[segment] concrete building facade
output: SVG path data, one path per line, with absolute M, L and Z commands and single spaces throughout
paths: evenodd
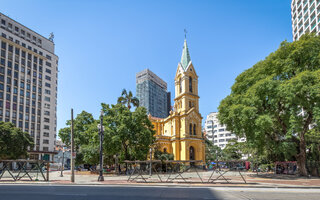
M 320 28 L 320 0 L 292 0 L 291 5 L 292 27 L 293 41 L 298 40 L 303 34 L 312 32 L 318 34 L 319 34 Z
M 34 140 L 34 149 L 30 149 L 30 159 L 48 159 L 52 160 L 55 146 L 56 132 L 57 90 L 58 68 L 58 57 L 54 51 L 53 35 L 48 39 L 35 32 L 5 15 L 0 13 L 0 101 L 0 121 L 11 122 L 24 131 L 29 133 Z
M 170 92 L 167 92 L 167 83 L 165 82 L 150 70 L 146 69 L 136 74 L 136 96 L 139 100 L 139 106 L 143 106 L 147 109 L 148 113 L 155 117 L 163 118 L 168 117 L 171 105 L 170 96 Z
M 232 140 L 236 140 L 239 142 L 244 142 L 245 140 L 245 138 L 239 138 L 233 133 L 227 130 L 225 125 L 221 124 L 220 123 L 217 116 L 218 116 L 218 113 L 217 112 L 213 112 L 208 115 L 207 116 L 205 123 L 205 130 L 207 139 L 213 142 L 214 145 L 218 146 L 222 149 L 224 149 L 231 139 Z

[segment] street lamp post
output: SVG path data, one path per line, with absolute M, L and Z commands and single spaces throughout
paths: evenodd
M 65 151 L 63 146 L 62 153 L 63 151 L 62 157 L 62 161 L 61 172 L 60 177 L 63 177 L 64 163 L 64 155 Z
M 98 179 L 98 181 L 104 181 L 103 172 L 103 136 L 104 138 L 103 131 L 103 112 L 101 109 L 100 122 L 100 128 L 98 124 L 98 126 L 100 133 L 99 131 L 100 141 L 100 171 Z
M 149 171 L 149 175 L 152 176 L 152 149 L 150 146 L 150 162 Z

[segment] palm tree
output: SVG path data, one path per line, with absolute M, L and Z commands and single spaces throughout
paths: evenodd
M 139 102 L 138 98 L 134 97 L 131 91 L 127 92 L 126 89 L 123 89 L 121 96 L 118 99 L 118 103 L 122 104 L 127 106 L 130 111 L 131 107 L 131 104 L 136 107 L 139 107 Z

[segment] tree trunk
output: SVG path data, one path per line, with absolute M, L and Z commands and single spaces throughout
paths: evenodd
M 312 166 L 311 175 L 317 177 L 318 175 L 318 171 L 316 167 L 314 166 L 313 168 Z
M 302 176 L 307 176 L 308 174 L 306 167 L 306 147 L 305 136 L 304 132 L 300 134 L 300 139 L 299 148 L 300 152 L 297 156 L 297 164 L 299 168 L 299 174 Z
M 299 151 L 300 151 L 298 155 L 297 156 L 297 162 L 299 169 L 299 174 L 303 176 L 307 176 L 308 174 L 306 166 L 306 149 L 305 132 L 306 134 L 309 129 L 309 126 L 312 121 L 313 116 L 312 113 L 308 112 L 308 115 L 305 121 L 302 132 L 299 134 L 300 140 L 299 147 Z M 305 110 L 304 108 L 303 110 Z

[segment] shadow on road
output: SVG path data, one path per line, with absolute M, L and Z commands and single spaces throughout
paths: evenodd
M 28 200 L 44 200 L 42 199 L 51 200 L 55 199 L 64 200 L 70 200 L 74 199 L 79 200 L 85 199 L 104 200 L 109 199 L 118 200 L 130 199 L 128 200 L 153 199 L 221 199 L 221 196 L 220 196 L 208 188 L 191 188 L 169 187 L 125 187 L 109 186 L 105 187 L 97 186 L 52 186 L 8 185 L 2 185 L 0 188 L 0 199 L 21 200 L 21 199 Z

